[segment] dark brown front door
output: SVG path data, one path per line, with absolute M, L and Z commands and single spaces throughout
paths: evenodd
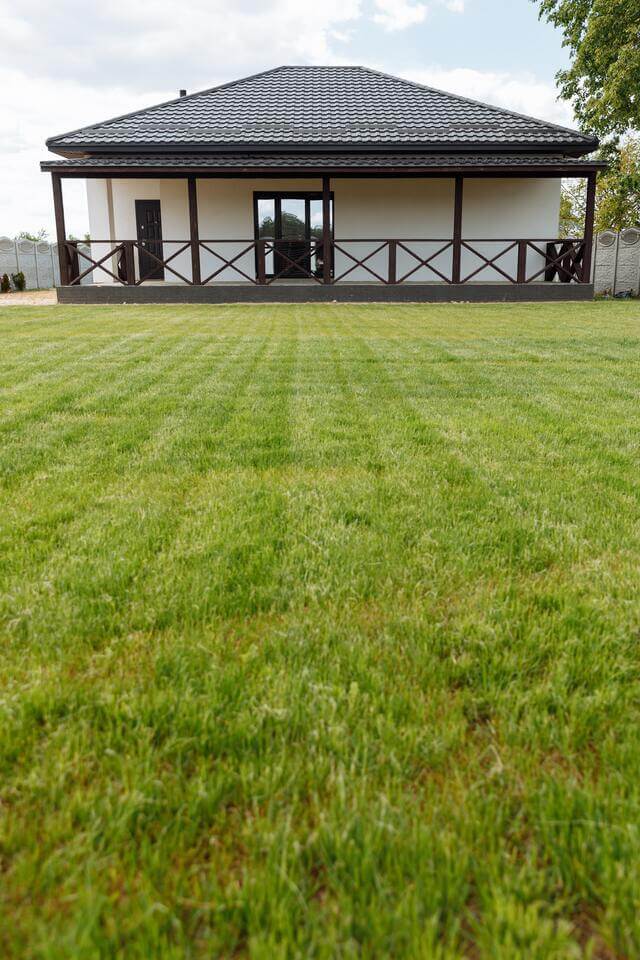
M 162 259 L 162 236 L 160 200 L 136 200 L 135 205 L 137 229 L 137 237 L 139 245 L 139 280 L 164 280 L 164 268 L 155 258 Z

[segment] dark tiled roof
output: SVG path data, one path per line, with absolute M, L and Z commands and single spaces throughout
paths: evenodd
M 183 148 L 237 149 L 239 145 L 248 149 L 336 148 L 353 146 L 368 149 L 390 147 L 460 149 L 482 146 L 489 148 L 569 149 L 580 154 L 594 149 L 595 141 L 577 132 L 361 67 L 327 66 L 285 66 L 49 139 L 50 149 Z
M 303 170 L 377 169 L 398 168 L 406 169 L 495 168 L 531 167 L 565 168 L 594 167 L 594 162 L 556 154 L 520 153 L 516 154 L 500 153 L 435 154 L 403 153 L 344 153 L 324 154 L 307 152 L 295 154 L 273 153 L 245 153 L 193 154 L 189 153 L 107 154 L 42 162 L 42 168 L 46 170 L 85 169 L 177 169 L 254 170 L 280 168 Z

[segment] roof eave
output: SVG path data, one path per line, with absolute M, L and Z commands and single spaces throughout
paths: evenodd
M 548 143 L 532 143 L 524 141 L 514 141 L 498 143 L 490 141 L 479 141 L 459 143 L 448 141 L 411 142 L 401 141 L 337 143 L 333 142 L 295 143 L 278 141 L 274 142 L 260 142 L 250 141 L 198 143 L 155 142 L 141 142 L 102 144 L 81 143 L 75 144 L 58 144 L 53 141 L 46 142 L 50 151 L 64 157 L 111 154 L 146 153 L 151 154 L 171 152 L 176 154 L 193 153 L 223 154 L 240 152 L 245 153 L 326 153 L 349 154 L 401 152 L 406 153 L 439 153 L 444 152 L 465 154 L 490 151 L 496 153 L 561 153 L 569 156 L 580 157 L 598 150 L 599 140 L 585 140 L 581 142 L 572 141 Z

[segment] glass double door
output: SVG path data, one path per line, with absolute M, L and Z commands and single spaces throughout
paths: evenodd
M 261 193 L 255 195 L 256 239 L 274 240 L 273 249 L 267 249 L 265 268 L 267 276 L 282 278 L 302 278 L 311 275 L 321 276 L 323 268 L 323 252 L 321 246 L 323 227 L 322 194 L 318 193 Z M 333 196 L 331 202 L 331 228 L 333 220 Z

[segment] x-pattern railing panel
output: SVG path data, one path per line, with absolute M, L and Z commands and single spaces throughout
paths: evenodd
M 289 265 L 267 279 L 265 283 L 270 284 L 284 276 L 289 269 L 296 268 L 303 271 L 307 277 L 314 280 L 315 282 L 322 283 L 322 279 L 317 277 L 310 268 L 306 268 L 301 265 L 304 260 L 309 259 L 323 247 L 322 241 L 306 241 L 306 248 L 303 254 L 298 258 L 294 260 L 277 247 L 279 240 L 268 239 L 264 241 L 265 245 L 265 254 L 272 253 L 282 259 L 287 261 Z
M 77 255 L 90 263 L 89 267 L 70 281 L 70 285 L 80 284 L 84 278 L 97 269 L 101 270 L 113 279 L 118 283 L 122 284 L 124 282 L 110 270 L 103 265 L 105 261 L 119 255 L 124 250 L 124 244 L 120 243 L 115 248 L 111 249 L 102 257 L 97 261 L 83 250 L 79 249 L 75 242 L 68 241 L 64 244 L 68 254 L 71 247 Z
M 462 240 L 461 243 L 462 247 L 470 252 L 482 261 L 481 265 L 466 276 L 460 280 L 461 283 L 467 283 L 485 269 L 490 268 L 501 274 L 509 283 L 517 283 L 517 278 L 510 275 L 497 264 L 497 261 L 516 248 L 519 245 L 517 240 L 508 243 L 506 247 L 493 256 L 485 255 L 474 247 L 470 242 Z M 503 241 L 485 241 L 488 243 L 492 242 L 494 243 Z M 475 244 L 480 241 L 474 241 Z
M 551 257 L 548 251 L 543 250 L 533 241 L 527 241 L 527 246 L 544 258 L 544 266 L 536 272 L 525 279 L 528 284 L 553 268 L 559 273 L 564 273 L 568 281 L 575 280 L 579 282 L 582 280 L 582 262 L 584 254 L 584 240 L 566 240 L 564 241 L 550 241 L 550 245 L 555 248 L 559 242 L 561 247 L 560 253 L 555 257 Z M 566 267 L 563 261 L 568 261 L 570 266 Z M 564 251 L 561 249 L 565 246 Z
M 401 241 L 397 241 L 397 246 L 418 261 L 414 267 L 396 280 L 396 283 L 401 283 L 405 281 L 423 267 L 431 271 L 445 282 L 450 284 L 452 280 L 432 265 L 432 261 L 449 249 L 453 247 L 453 241 L 448 241 L 441 247 L 427 258 L 423 259 L 406 245 L 406 242 Z
M 222 273 L 227 269 L 232 269 L 251 283 L 256 284 L 257 280 L 249 275 L 238 266 L 236 262 L 242 257 L 254 250 L 256 246 L 255 241 L 251 241 L 238 253 L 230 259 L 225 258 L 219 253 L 211 248 L 209 245 L 220 241 L 208 241 L 200 241 L 200 246 L 210 254 L 222 261 L 222 265 L 201 281 L 202 285 L 206 285 Z
M 354 243 L 372 243 L 377 241 L 357 240 L 355 241 L 342 241 L 339 243 L 335 241 L 333 245 L 336 252 L 340 252 L 354 262 L 351 267 L 338 276 L 334 277 L 333 283 L 341 281 L 347 276 L 360 266 L 382 283 L 387 284 L 388 280 L 382 277 L 365 262 L 389 246 L 389 240 L 381 241 L 379 246 L 359 260 L 340 244 L 349 242 Z
M 187 284 L 192 285 L 193 281 L 169 266 L 169 263 L 182 253 L 190 248 L 190 241 L 186 241 L 183 245 L 170 256 L 165 259 L 159 257 L 140 241 L 134 241 L 132 246 L 140 252 L 144 252 L 145 256 L 151 257 L 158 264 L 169 270 L 173 274 Z M 148 274 L 143 277 L 141 275 L 134 285 L 140 285 L 152 275 Z M 163 245 L 168 245 L 176 241 L 163 241 Z

